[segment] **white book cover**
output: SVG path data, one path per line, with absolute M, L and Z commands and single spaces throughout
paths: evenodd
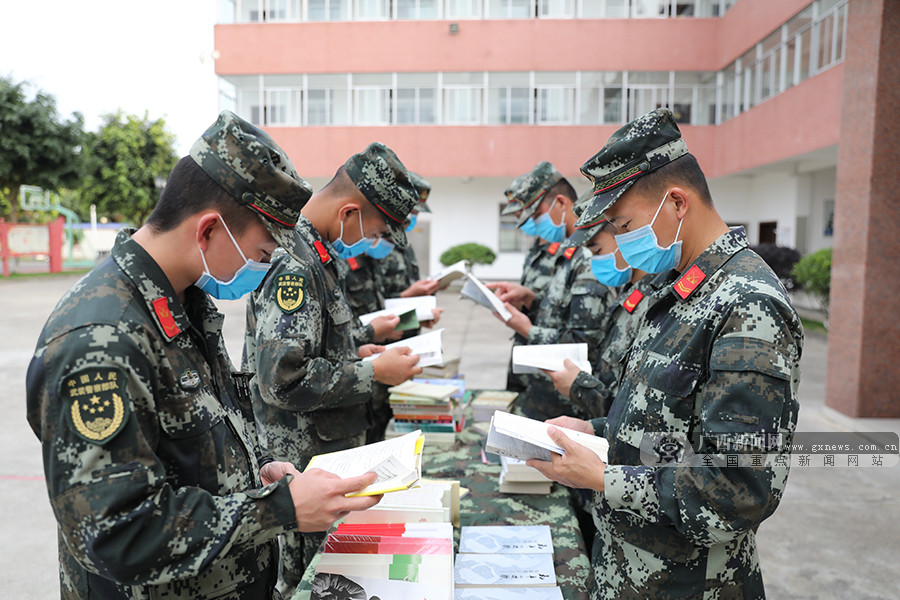
M 540 554 L 553 552 L 551 533 L 549 526 L 544 525 L 532 526 L 504 526 L 465 526 L 461 528 L 459 547 L 459 554 Z
M 383 600 L 452 600 L 452 586 L 372 578 L 360 576 L 352 576 L 328 573 L 317 573 L 312 583 L 311 600 L 330 600 L 345 599 L 349 600 L 379 598 Z
M 473 587 L 457 588 L 453 600 L 563 600 L 561 588 L 557 587 Z
M 419 321 L 430 321 L 434 319 L 433 311 L 437 306 L 437 301 L 435 296 L 402 297 L 385 299 L 385 310 L 393 311 L 398 315 L 413 309 L 416 309 L 416 315 Z
M 543 370 L 554 371 L 562 370 L 565 366 L 564 361 L 568 359 L 575 363 L 581 370 L 591 374 L 591 367 L 588 357 L 588 345 L 584 343 L 574 343 L 570 344 L 524 345 L 513 346 L 512 359 L 513 373 L 518 374 L 535 373 Z
M 440 286 L 439 289 L 443 289 L 451 282 L 468 274 L 468 268 L 465 260 L 461 260 L 431 275 L 428 279 L 439 282 Z
M 443 360 L 441 336 L 443 329 L 438 329 L 431 332 L 412 337 L 404 340 L 385 345 L 386 350 L 396 347 L 409 347 L 413 354 L 419 355 L 419 361 L 416 366 L 423 367 L 439 364 L 441 364 Z M 375 359 L 381 355 L 378 353 L 362 359 L 364 361 L 370 361 Z
M 525 461 L 533 458 L 548 461 L 552 460 L 551 453 L 563 454 L 564 450 L 553 441 L 547 432 L 549 424 L 506 412 L 496 411 L 493 416 L 485 445 L 485 451 Z M 604 438 L 562 427 L 557 427 L 572 440 L 587 447 L 600 457 L 604 463 L 608 463 L 608 441 Z
M 462 297 L 468 298 L 489 309 L 500 314 L 504 321 L 508 321 L 513 315 L 506 309 L 504 305 L 495 294 L 473 275 L 469 274 L 461 292 Z
M 528 554 L 461 554 L 457 555 L 454 567 L 454 578 L 457 586 L 556 586 L 556 577 L 552 553 Z

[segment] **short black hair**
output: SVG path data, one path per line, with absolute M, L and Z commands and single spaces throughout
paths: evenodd
M 161 233 L 173 230 L 190 216 L 203 210 L 214 209 L 218 211 L 227 224 L 230 231 L 236 235 L 242 233 L 254 220 L 259 218 L 253 210 L 238 203 L 236 199 L 209 176 L 189 155 L 180 159 L 169 175 L 167 182 L 154 209 L 146 221 L 146 225 Z
M 336 171 L 332 179 L 322 188 L 322 192 L 326 192 L 330 195 L 343 197 L 361 195 L 361 193 L 348 174 L 345 167 L 342 165 Z
M 674 160 L 654 171 L 637 179 L 631 189 L 640 195 L 654 197 L 663 195 L 668 187 L 675 185 L 682 185 L 696 192 L 706 206 L 712 207 L 713 202 L 706 178 L 696 158 L 692 154 L 688 153 Z
M 548 198 L 553 198 L 558 195 L 562 195 L 570 199 L 573 204 L 577 201 L 578 195 L 574 188 L 568 180 L 563 177 L 549 189 L 545 197 Z

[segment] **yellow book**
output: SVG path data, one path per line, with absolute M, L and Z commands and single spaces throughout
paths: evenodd
M 374 483 L 355 493 L 347 496 L 370 496 L 408 489 L 415 486 L 421 477 L 421 458 L 425 438 L 420 429 L 402 436 L 365 446 L 314 456 L 308 464 L 306 470 L 316 468 L 333 473 L 343 478 L 355 477 L 371 471 L 376 473 L 378 477 Z

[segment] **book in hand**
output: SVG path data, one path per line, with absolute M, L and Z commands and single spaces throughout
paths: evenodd
M 557 584 L 552 552 L 534 554 L 504 554 L 498 553 L 458 554 L 454 566 L 454 576 L 456 587 L 508 586 L 552 587 Z
M 569 359 L 577 365 L 581 370 L 591 374 L 591 367 L 588 357 L 588 345 L 584 343 L 573 343 L 569 344 L 527 345 L 517 345 L 512 348 L 512 366 L 514 374 L 538 373 L 543 370 L 552 371 L 557 371 L 565 368 L 565 359 Z
M 441 337 L 442 329 L 438 329 L 431 332 L 412 337 L 404 340 L 385 345 L 385 349 L 389 349 L 397 347 L 410 347 L 411 353 L 420 356 L 416 366 L 424 367 L 441 363 L 443 359 Z M 364 361 L 376 360 L 382 353 L 377 353 L 362 359 Z
M 511 586 L 507 587 L 457 587 L 454 594 L 454 600 L 563 600 L 561 589 L 557 586 L 551 587 L 526 587 Z
M 384 309 L 361 315 L 358 318 L 362 325 L 366 326 L 378 317 L 386 316 L 391 317 L 396 316 L 400 318 L 398 325 L 393 329 L 396 331 L 405 331 L 415 329 L 419 326 L 419 320 L 417 316 L 415 308 L 410 308 L 404 311 Z
M 431 295 L 426 296 L 406 297 L 389 298 L 385 300 L 385 310 L 390 310 L 399 312 L 405 312 L 411 310 L 415 310 L 418 321 L 430 321 L 434 319 L 433 311 L 437 306 L 436 296 Z
M 461 292 L 462 297 L 470 299 L 483 306 L 484 306 L 497 313 L 506 321 L 512 318 L 512 314 L 505 307 L 498 297 L 479 280 L 474 275 L 469 274 Z
M 553 441 L 547 432 L 549 425 L 544 422 L 505 412 L 497 411 L 493 415 L 485 446 L 485 450 L 504 456 L 524 461 L 535 459 L 546 461 L 552 460 L 552 453 L 563 454 L 564 450 Z M 604 463 L 608 463 L 608 442 L 605 438 L 562 427 L 555 426 L 573 441 L 587 447 L 600 457 Z
M 467 554 L 538 554 L 553 553 L 553 548 L 550 527 L 546 525 L 522 526 L 499 526 L 465 526 L 461 527 L 458 555 Z
M 415 431 L 396 438 L 355 448 L 314 456 L 308 464 L 306 470 L 317 468 L 333 473 L 343 478 L 355 477 L 372 471 L 377 474 L 377 480 L 365 488 L 347 496 L 364 496 L 377 495 L 410 488 L 418 482 L 421 477 L 421 460 L 424 437 L 421 431 Z
M 428 279 L 439 283 L 439 290 L 445 289 L 452 281 L 463 277 L 468 274 L 468 268 L 465 260 L 462 260 L 448 266 L 429 277 Z

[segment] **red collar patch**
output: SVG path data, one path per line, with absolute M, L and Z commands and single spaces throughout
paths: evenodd
M 644 297 L 644 294 L 638 289 L 632 290 L 632 292 L 624 302 L 623 307 L 630 315 L 634 311 L 637 306 Z
M 172 314 L 168 306 L 168 302 L 166 297 L 162 297 L 153 301 L 152 305 L 158 320 L 164 332 L 168 337 L 173 338 L 181 331 L 176 323 Z
M 347 262 L 350 267 L 352 271 L 358 270 L 359 266 L 358 260 L 354 257 L 347 258 Z
M 672 287 L 679 296 L 683 299 L 687 299 L 692 293 L 707 276 L 697 265 L 693 265 L 685 274 L 674 283 Z
M 566 259 L 571 259 L 578 247 L 572 246 L 568 248 L 563 253 Z
M 556 255 L 555 254 L 558 250 L 560 246 L 560 242 L 557 242 L 550 244 L 547 249 L 548 253 L 552 255 Z
M 331 257 L 324 245 L 320 240 L 315 240 L 313 245 L 317 253 L 322 264 L 327 264 L 331 259 Z

